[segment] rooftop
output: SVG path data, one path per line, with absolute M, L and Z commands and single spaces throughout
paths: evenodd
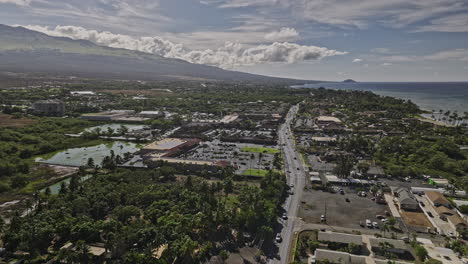
M 363 245 L 362 237 L 359 235 L 347 234 L 343 233 L 327 232 L 319 232 L 318 236 L 318 240 L 321 241 L 326 241 L 333 242 L 350 244 L 351 243 L 358 245 Z
M 187 140 L 176 138 L 167 138 L 165 139 L 153 142 L 143 147 L 143 149 L 152 150 L 158 150 L 163 151 L 172 149 L 181 145 L 187 142 Z
M 425 193 L 429 200 L 433 202 L 433 203 L 442 204 L 450 204 L 449 202 L 442 193 L 435 191 L 426 191 Z

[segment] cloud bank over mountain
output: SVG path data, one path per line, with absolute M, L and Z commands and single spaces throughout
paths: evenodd
M 347 52 L 334 50 L 322 47 L 302 45 L 286 42 L 274 42 L 270 44 L 251 46 L 247 46 L 239 43 L 227 42 L 222 46 L 216 49 L 194 50 L 190 49 L 179 43 L 175 43 L 171 41 L 157 36 L 149 37 L 137 37 L 120 34 L 116 34 L 106 31 L 97 31 L 75 26 L 57 26 L 52 28 L 34 25 L 27 25 L 26 28 L 44 33 L 51 36 L 68 37 L 74 39 L 79 39 L 88 40 L 100 45 L 116 48 L 122 48 L 150 53 L 169 58 L 175 58 L 185 60 L 192 63 L 203 64 L 225 68 L 232 68 L 236 66 L 256 65 L 266 63 L 293 63 L 302 61 L 317 60 L 327 57 L 347 54 Z M 280 30 L 266 35 L 265 38 L 280 41 L 286 38 L 293 38 L 298 37 L 298 33 L 294 29 L 288 28 L 283 28 Z

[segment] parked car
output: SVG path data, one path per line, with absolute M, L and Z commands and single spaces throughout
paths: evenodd
M 423 207 L 425 207 L 425 204 L 421 201 L 420 200 L 420 205 Z
M 405 242 L 409 243 L 410 241 L 411 240 L 407 237 L 402 237 L 402 240 Z
M 346 198 L 345 201 L 349 203 L 350 203 L 350 199 L 348 198 Z
M 280 234 L 277 234 L 275 239 L 279 244 L 282 240 L 282 238 Z
M 386 217 L 382 215 L 376 215 L 376 218 L 379 219 L 383 219 Z
M 372 222 L 368 219 L 366 219 L 366 225 L 368 228 L 372 228 Z
M 287 214 L 285 212 L 282 216 L 282 219 L 287 220 L 288 218 Z
M 376 222 L 374 222 L 372 223 L 374 228 L 378 229 L 379 227 L 378 223 Z
M 364 223 L 361 221 L 360 220 L 359 224 L 361 227 L 365 227 Z
M 427 212 L 427 213 L 432 219 L 434 217 L 432 213 L 431 212 Z
M 320 218 L 321 222 L 325 222 L 325 220 L 326 220 L 324 215 L 320 215 L 322 216 Z

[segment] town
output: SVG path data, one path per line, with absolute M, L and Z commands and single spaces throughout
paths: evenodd
M 274 85 L 205 82 L 132 82 L 76 80 L 38 80 L 36 84 L 1 88 L 0 145 L 0 263 L 344 263 L 467 263 L 468 259 L 468 160 L 466 116 L 451 125 L 422 117 L 423 111 L 410 101 L 377 95 L 370 92 L 329 90 L 322 88 L 296 88 Z

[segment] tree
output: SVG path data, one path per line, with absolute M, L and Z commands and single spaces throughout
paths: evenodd
M 341 154 L 339 154 L 336 161 L 335 173 L 336 173 L 338 177 L 342 178 L 346 178 L 349 176 L 354 164 L 354 163 L 351 157 L 347 155 Z
M 421 262 L 423 262 L 425 260 L 428 255 L 428 253 L 426 249 L 422 246 L 418 244 L 417 243 L 414 247 L 414 250 L 416 255 Z
M 230 179 L 227 179 L 224 183 L 224 191 L 226 194 L 226 195 L 233 192 L 233 183 L 232 179 L 228 178 Z
M 78 240 L 75 245 L 75 252 L 77 253 L 77 257 L 80 262 L 81 263 L 85 263 L 85 264 L 89 262 L 90 258 L 89 248 L 83 240 Z
M 95 166 L 94 159 L 90 157 L 89 159 L 88 157 L 87 166 L 90 168 L 94 168 Z
M 367 175 L 368 169 L 369 171 L 370 165 L 366 162 L 360 162 L 359 164 L 358 162 L 357 168 L 363 175 Z

